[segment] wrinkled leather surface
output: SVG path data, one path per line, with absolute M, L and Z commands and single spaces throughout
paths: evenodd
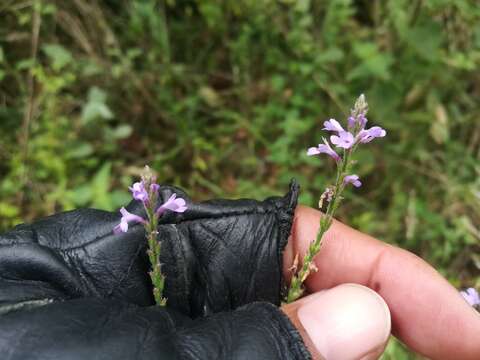
M 141 307 L 116 300 L 107 300 L 95 298 L 88 298 L 50 304 L 27 310 L 15 311 L 2 316 L 0 327 L 0 346 L 2 359 L 11 360 L 56 359 L 82 360 L 89 359 L 153 359 L 157 360 L 176 359 L 304 359 L 309 357 L 298 334 L 289 321 L 276 307 L 268 303 L 252 303 L 233 312 L 220 313 L 204 318 L 193 320 L 171 309 L 158 307 Z
M 0 236 L 0 353 L 7 353 L 6 359 L 76 358 L 161 359 L 267 358 L 291 359 L 309 357 L 295 329 L 276 307 L 261 301 L 279 305 L 282 287 L 281 254 L 289 235 L 298 194 L 298 186 L 293 183 L 289 193 L 283 198 L 274 197 L 261 202 L 250 200 L 212 200 L 195 205 L 181 189 L 161 186 L 161 199 L 166 200 L 173 191 L 187 200 L 189 210 L 183 214 L 167 213 L 159 223 L 159 240 L 162 244 L 162 265 L 167 278 L 165 294 L 168 299 L 168 309 L 152 307 L 151 285 L 147 273 L 146 242 L 142 225 L 133 225 L 126 234 L 114 235 L 111 230 L 119 222 L 120 214 L 91 209 L 81 209 L 54 215 L 28 225 L 22 225 Z M 133 201 L 127 208 L 131 213 L 144 214 L 140 203 Z M 254 303 L 233 311 L 243 305 Z

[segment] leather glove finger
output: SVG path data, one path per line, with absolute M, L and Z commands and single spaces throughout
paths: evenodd
M 182 214 L 169 213 L 161 222 L 158 229 L 162 243 L 161 261 L 166 279 L 165 294 L 170 305 L 193 317 L 229 310 L 254 301 L 266 301 L 280 306 L 283 288 L 282 263 L 282 252 L 289 238 L 299 191 L 297 183 L 293 182 L 289 192 L 283 197 L 273 197 L 261 202 L 250 200 L 213 200 L 197 204 L 189 204 L 189 210 Z M 172 193 L 164 188 L 162 194 L 165 199 Z
M 274 197 L 261 202 L 250 200 L 213 200 L 197 204 L 191 202 L 182 190 L 164 185 L 160 191 L 162 200 L 166 200 L 173 191 L 186 199 L 190 209 L 184 214 L 166 213 L 159 226 L 159 239 L 162 243 L 162 256 L 163 270 L 167 277 L 165 293 L 170 305 L 193 317 L 235 308 L 246 303 L 260 300 L 280 304 L 282 281 L 281 271 L 282 251 L 288 239 L 298 194 L 298 185 L 292 183 L 290 191 L 284 198 Z M 91 209 L 80 209 L 51 216 L 29 225 L 20 225 L 10 232 L 0 235 L 0 304 L 10 304 L 42 299 L 66 299 L 90 296 L 121 299 L 140 305 L 149 305 L 153 303 L 148 275 L 148 262 L 145 253 L 146 242 L 142 225 L 132 226 L 126 234 L 114 235 L 111 230 L 119 222 L 120 214 Z M 140 215 L 144 214 L 140 203 L 132 202 L 128 207 L 129 211 Z
M 290 321 L 278 308 L 268 303 L 255 303 L 247 305 L 235 311 L 215 314 L 204 318 L 193 320 L 173 310 L 163 307 L 142 307 L 114 300 L 90 298 L 73 300 L 49 304 L 28 309 L 17 309 L 0 316 L 0 353 L 9 360 L 58 359 L 82 360 L 87 359 L 183 359 L 187 360 L 228 359 L 309 359 L 310 356 L 299 334 Z

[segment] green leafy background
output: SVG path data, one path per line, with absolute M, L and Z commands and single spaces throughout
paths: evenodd
M 276 0 L 164 0 L 120 0 L 24 1 L 2 0 L 0 10 L 0 231 L 54 212 L 86 206 L 113 210 L 129 201 L 128 186 L 146 163 L 157 170 L 162 181 L 183 187 L 197 200 L 218 197 L 250 197 L 259 199 L 284 193 L 292 176 L 302 184 L 301 202 L 313 206 L 335 170 L 328 159 L 307 158 L 304 150 L 320 141 L 322 122 L 331 116 L 344 121 L 355 98 L 364 91 L 370 104 L 370 122 L 386 128 L 389 135 L 358 152 L 358 172 L 365 186 L 349 194 L 338 218 L 385 241 L 407 248 L 436 266 L 455 286 L 479 285 L 480 193 L 480 10 L 476 0 Z M 415 357 L 393 341 L 383 357 L 399 359 Z

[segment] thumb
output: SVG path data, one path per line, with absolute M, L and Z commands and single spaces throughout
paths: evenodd
M 367 360 L 379 358 L 384 350 L 390 335 L 391 323 L 389 310 L 384 300 L 374 291 L 366 287 L 355 284 L 343 284 L 333 288 L 310 295 L 290 304 L 284 305 L 282 309 L 300 332 L 314 359 L 339 360 Z

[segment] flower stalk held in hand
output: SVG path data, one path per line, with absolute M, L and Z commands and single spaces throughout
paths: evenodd
M 324 235 L 330 227 L 335 213 L 343 199 L 342 193 L 349 184 L 359 188 L 362 184 L 358 175 L 351 173 L 353 164 L 353 154 L 359 145 L 367 143 L 378 137 L 383 137 L 387 134 L 385 130 L 377 126 L 366 129 L 368 105 L 363 94 L 357 99 L 348 119 L 347 131 L 334 118 L 324 122 L 324 130 L 331 132 L 330 143 L 324 138 L 322 143 L 315 147 L 308 148 L 307 156 L 326 154 L 335 160 L 337 168 L 335 183 L 327 187 L 321 196 L 318 204 L 321 210 L 327 202 L 325 213 L 321 218 L 316 239 L 312 241 L 303 260 L 303 265 L 298 269 L 298 255 L 295 260 L 293 268 L 293 274 L 286 302 L 290 303 L 302 296 L 304 289 L 303 283 L 311 273 L 317 271 L 314 261 L 315 256 L 319 253 Z M 336 149 L 332 149 L 332 143 Z
M 163 204 L 157 207 L 159 196 L 159 186 L 156 182 L 156 178 L 153 174 L 148 166 L 146 166 L 140 182 L 136 182 L 129 188 L 132 193 L 133 198 L 143 204 L 147 217 L 146 219 L 134 214 L 130 214 L 123 206 L 120 211 L 122 216 L 120 223 L 114 229 L 114 233 L 128 232 L 129 224 L 136 223 L 140 223 L 144 226 L 148 243 L 147 255 L 151 264 L 151 270 L 149 273 L 153 286 L 153 293 L 156 305 L 165 306 L 167 299 L 163 297 L 163 291 L 165 282 L 165 278 L 162 274 L 160 260 L 161 244 L 157 238 L 158 233 L 157 229 L 158 225 L 158 219 L 168 210 L 181 213 L 187 210 L 185 199 L 177 198 L 175 193 Z

